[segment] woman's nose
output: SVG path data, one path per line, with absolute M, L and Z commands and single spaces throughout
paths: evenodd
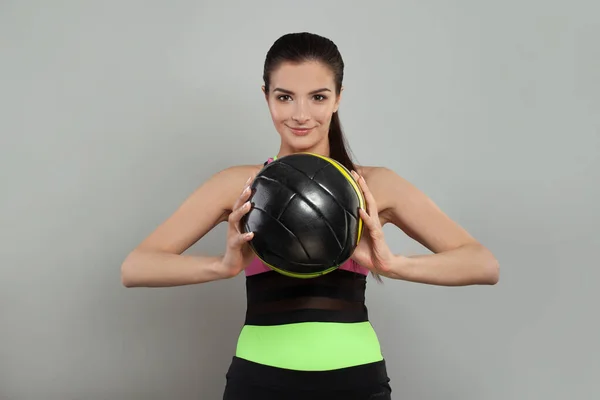
M 310 118 L 310 114 L 307 109 L 306 105 L 299 103 L 298 102 L 295 108 L 293 116 L 292 115 L 293 120 L 300 124 L 306 123 Z

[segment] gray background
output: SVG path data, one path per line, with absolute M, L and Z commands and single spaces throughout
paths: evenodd
M 383 286 L 370 281 L 367 302 L 387 359 L 396 399 L 520 400 L 525 399 L 597 399 L 599 391 L 598 261 L 600 210 L 600 7 L 596 1 L 388 1 L 384 2 L 270 1 L 0 1 L 0 179 L 0 400 L 102 399 L 219 399 L 244 313 L 244 277 L 196 286 L 156 289 L 125 289 L 120 282 L 120 264 L 128 252 L 164 219 L 208 176 L 234 163 L 258 163 L 277 153 L 279 142 L 260 89 L 262 65 L 268 47 L 283 33 L 308 30 L 336 40 L 347 64 L 344 97 L 339 114 L 359 164 L 388 166 L 424 190 L 439 206 L 491 249 L 502 264 L 499 285 L 449 288 L 387 280 Z M 385 228 L 392 250 L 409 255 L 426 251 L 398 230 Z M 189 251 L 219 254 L 224 246 L 224 226 L 219 226 Z

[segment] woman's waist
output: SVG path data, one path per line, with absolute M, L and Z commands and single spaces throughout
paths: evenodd
M 316 296 L 308 297 L 292 297 L 275 301 L 259 302 L 248 302 L 245 320 L 245 325 L 281 325 L 310 322 L 325 322 L 348 323 L 368 322 L 368 311 L 364 301 L 350 301 L 343 299 L 330 298 L 325 296 Z
M 287 369 L 312 371 L 319 370 L 330 370 L 381 361 L 383 358 L 378 338 L 369 320 L 359 322 L 302 322 L 277 325 L 255 325 L 247 324 L 242 328 L 237 343 L 236 356 L 260 364 Z
M 308 399 L 313 391 L 326 391 L 330 394 L 334 391 L 348 391 L 359 390 L 363 387 L 370 387 L 387 384 L 390 380 L 387 374 L 386 364 L 384 359 L 370 363 L 329 370 L 314 370 L 308 371 L 279 368 L 258 363 L 238 357 L 233 357 L 226 376 L 228 382 L 235 386 L 267 387 L 271 389 L 282 389 L 286 391 L 294 390 L 297 394 L 304 393 Z

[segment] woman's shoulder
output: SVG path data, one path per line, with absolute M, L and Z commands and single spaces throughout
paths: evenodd
M 220 184 L 231 187 L 243 187 L 239 185 L 244 185 L 249 178 L 255 176 L 260 171 L 263 166 L 262 164 L 238 164 L 225 167 L 214 174 L 212 179 L 217 180 Z
M 379 211 L 387 210 L 396 201 L 398 196 L 410 189 L 412 186 L 408 181 L 392 169 L 384 166 L 362 166 L 356 165 L 357 171 L 365 179 L 367 186 L 377 203 Z
M 217 175 L 229 179 L 237 179 L 241 178 L 245 176 L 244 182 L 249 176 L 254 175 L 262 169 L 263 164 L 238 164 L 226 167 L 217 172 Z
M 369 186 L 372 184 L 377 185 L 387 186 L 387 183 L 390 183 L 390 180 L 394 180 L 403 179 L 395 171 L 389 168 L 384 166 L 362 165 L 356 165 L 357 173 L 363 177 Z

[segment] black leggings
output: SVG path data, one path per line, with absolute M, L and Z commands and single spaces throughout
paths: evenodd
M 227 374 L 227 381 L 224 393 L 223 400 L 367 400 L 391 400 L 391 390 L 386 372 L 384 361 L 332 371 L 317 371 L 313 372 L 285 370 L 258 364 L 235 357 L 234 358 Z
M 225 390 L 223 400 L 391 400 L 391 389 L 388 384 L 381 384 L 370 387 L 364 387 L 358 390 L 330 390 L 324 389 L 316 391 L 304 390 L 280 389 L 248 385 L 249 384 L 228 383 Z

